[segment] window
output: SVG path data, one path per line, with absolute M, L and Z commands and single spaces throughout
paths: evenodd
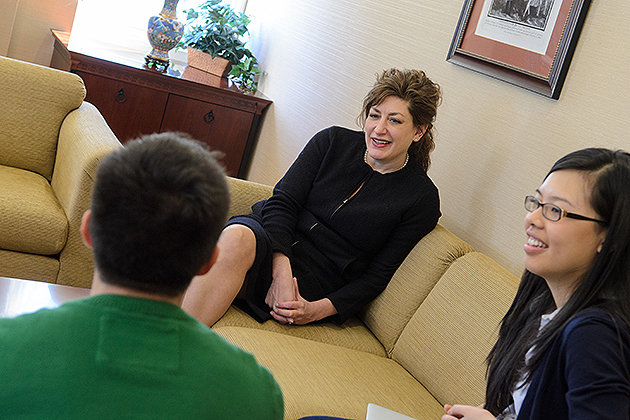
M 83 48 L 88 48 L 95 43 L 106 44 L 134 51 L 150 52 L 151 47 L 147 38 L 147 27 L 149 18 L 159 14 L 164 4 L 164 0 L 79 0 L 78 2 L 72 29 L 69 48 L 80 53 Z M 179 0 L 177 8 L 177 19 L 184 24 L 186 17 L 183 11 L 201 4 L 203 0 Z M 236 10 L 244 11 L 248 0 L 225 0 Z M 184 51 L 170 53 L 171 58 L 182 60 Z

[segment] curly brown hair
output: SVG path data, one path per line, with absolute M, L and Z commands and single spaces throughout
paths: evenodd
M 442 97 L 440 86 L 427 77 L 423 71 L 417 70 L 400 70 L 392 67 L 378 75 L 374 85 L 364 98 L 361 115 L 357 118 L 360 124 L 364 128 L 371 108 L 380 104 L 389 96 L 394 96 L 406 101 L 415 126 L 427 126 L 426 131 L 420 140 L 412 143 L 408 151 L 410 158 L 419 163 L 426 172 L 429 168 L 431 163 L 430 154 L 435 148 L 433 126 L 436 116 L 438 107 L 441 103 Z

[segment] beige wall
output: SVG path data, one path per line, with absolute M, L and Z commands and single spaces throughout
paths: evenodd
M 6 56 L 42 65 L 49 65 L 54 42 L 50 29 L 57 29 L 65 31 L 71 31 L 75 11 L 78 0 L 18 0 L 0 0 L 0 14 L 15 12 L 15 18 L 12 31 L 7 31 L 10 38 L 3 38 L 8 45 Z M 3 16 L 1 34 L 4 35 L 7 28 L 4 23 L 5 16 Z M 17 3 L 17 11 L 15 6 Z
M 593 1 L 560 98 L 556 101 L 453 65 L 445 60 L 464 0 L 318 0 L 249 0 L 247 11 L 257 17 L 251 44 L 267 73 L 261 83 L 261 91 L 275 102 L 265 117 L 249 177 L 255 181 L 272 184 L 278 180 L 311 136 L 319 130 L 333 124 L 354 127 L 361 100 L 378 71 L 391 66 L 423 69 L 444 88 L 444 101 L 438 113 L 436 148 L 430 175 L 440 190 L 443 214 L 441 223 L 479 250 L 491 256 L 515 274 L 521 274 L 524 241 L 522 197 L 535 190 L 554 161 L 569 151 L 588 146 L 602 146 L 630 150 L 630 98 L 630 37 L 629 14 L 626 0 Z
M 9 53 L 8 52 L 18 4 L 18 0 L 0 0 L 0 55 L 5 56 Z

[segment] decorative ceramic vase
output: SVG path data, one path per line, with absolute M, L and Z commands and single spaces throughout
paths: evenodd
M 221 77 L 226 77 L 232 68 L 232 63 L 229 61 L 220 57 L 212 58 L 211 54 L 206 53 L 196 49 L 189 47 L 187 49 L 187 59 L 188 65 L 206 72 Z
M 169 65 L 169 59 L 168 52 L 178 44 L 183 34 L 183 24 L 176 20 L 176 8 L 179 0 L 165 0 L 162 10 L 158 16 L 153 16 L 149 19 L 147 35 L 150 43 L 153 47 L 151 51 L 145 58 L 145 62 L 148 67 L 153 67 L 165 72 Z

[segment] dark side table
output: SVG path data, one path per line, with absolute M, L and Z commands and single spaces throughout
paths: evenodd
M 208 144 L 211 149 L 221 151 L 224 155 L 222 162 L 229 176 L 245 178 L 249 169 L 262 114 L 272 101 L 259 94 L 252 95 L 243 93 L 226 79 L 202 71 L 180 62 L 172 64 L 165 73 L 146 67 L 143 53 L 105 44 L 97 45 L 93 43 L 79 52 L 68 49 L 69 34 L 53 30 L 55 41 L 51 67 L 75 73 L 83 79 L 87 90 L 86 100 L 97 107 L 118 139 L 123 143 L 140 135 L 168 131 L 180 131 Z

